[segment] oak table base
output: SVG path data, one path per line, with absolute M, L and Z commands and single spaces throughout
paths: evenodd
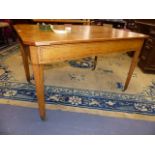
M 34 75 L 36 88 L 37 97 L 38 101 L 40 118 L 45 121 L 46 112 L 45 111 L 45 106 L 44 87 L 44 79 L 43 68 L 45 64 L 47 64 L 60 61 L 70 60 L 79 58 L 83 58 L 89 56 L 93 56 L 95 55 L 95 62 L 94 66 L 96 66 L 97 57 L 96 55 L 102 55 L 115 52 L 121 53 L 119 52 L 122 51 L 126 52 L 132 50 L 136 51 L 132 60 L 131 64 L 125 84 L 124 89 L 123 88 L 124 92 L 128 87 L 130 81 L 136 65 L 138 61 L 138 57 L 144 40 L 142 39 L 135 39 L 133 40 L 125 41 L 127 40 L 118 41 L 112 41 L 97 43 L 85 43 L 73 45 L 67 44 L 69 45 L 63 45 L 43 46 L 37 46 L 39 47 L 33 46 L 25 46 L 21 44 L 21 50 L 23 61 L 26 77 L 28 82 L 30 82 L 30 75 L 29 71 L 28 58 L 30 54 Z M 67 54 L 71 51 L 75 51 L 75 54 L 78 49 L 78 55 L 74 54 Z M 61 58 L 58 54 L 55 54 L 59 52 L 61 54 Z

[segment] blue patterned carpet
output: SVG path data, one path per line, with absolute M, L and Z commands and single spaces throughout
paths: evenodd
M 46 103 L 48 104 L 61 105 L 75 107 L 86 108 L 91 110 L 96 109 L 105 111 L 122 112 L 134 114 L 150 115 L 153 116 L 155 115 L 155 83 L 152 79 L 151 85 L 147 85 L 143 91 L 139 93 L 130 93 L 126 92 L 126 93 L 114 91 L 98 90 L 87 89 L 87 87 L 81 89 L 61 86 L 46 85 L 45 88 Z M 9 67 L 5 64 L 3 60 L 7 59 L 11 54 L 6 55 L 1 57 L 1 61 L 0 66 L 1 71 L 0 78 L 0 97 L 6 99 L 16 100 L 23 101 L 36 102 L 36 96 L 34 84 L 29 84 L 25 82 L 21 82 L 17 80 L 11 80 L 16 79 L 12 73 Z M 70 61 L 69 63 L 72 68 L 79 68 L 83 70 L 93 67 L 93 58 L 87 58 L 82 60 L 74 61 Z M 117 89 L 122 90 L 123 86 L 122 82 L 116 80 L 116 85 Z M 104 74 L 112 74 L 113 70 L 104 69 Z M 72 75 L 71 79 L 74 79 L 73 74 L 69 74 Z M 18 51 L 18 48 L 15 48 L 14 51 Z M 81 76 L 80 79 L 81 81 Z
M 151 102 L 146 100 L 143 96 L 139 96 L 127 94 L 126 95 L 122 94 L 113 93 L 97 91 L 81 90 L 74 89 L 58 87 L 46 86 L 45 89 L 46 103 L 51 104 L 70 106 L 86 108 L 93 109 L 97 109 L 101 110 L 123 112 L 140 114 L 149 115 L 155 115 L 155 102 Z M 0 90 L 0 97 L 2 98 L 9 99 L 26 101 L 35 102 L 37 101 L 36 98 L 35 86 L 30 84 L 18 83 L 11 83 L 7 82 L 9 83 L 1 83 Z M 151 87 L 155 88 L 155 85 Z

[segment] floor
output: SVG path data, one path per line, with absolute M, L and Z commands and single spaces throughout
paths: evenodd
M 47 110 L 47 115 L 48 117 L 46 121 L 42 122 L 39 118 L 37 109 L 35 109 L 5 105 L 1 104 L 3 105 L 0 105 L 0 134 L 15 135 L 23 134 L 34 135 L 39 135 L 41 134 L 46 135 L 50 134 L 51 135 L 102 135 L 109 134 L 107 135 L 124 134 L 155 134 L 155 122 L 140 121 L 138 120 L 121 119 L 108 117 L 98 116 L 86 114 L 77 113 L 60 111 L 55 111 Z

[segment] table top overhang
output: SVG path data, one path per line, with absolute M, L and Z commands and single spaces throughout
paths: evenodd
M 65 34 L 58 34 L 54 32 L 50 31 L 46 31 L 40 30 L 38 25 L 22 24 L 17 24 L 19 25 L 14 25 L 14 27 L 20 38 L 24 44 L 29 45 L 39 46 L 40 45 L 45 45 L 64 44 L 72 43 L 92 42 L 96 42 L 112 40 L 131 39 L 143 39 L 148 37 L 148 36 L 143 34 L 132 32 L 128 30 L 124 30 L 111 28 L 102 26 L 98 26 L 82 25 L 81 26 L 77 25 L 70 25 L 72 31 Z M 56 25 L 55 28 L 61 29 L 65 27 Z

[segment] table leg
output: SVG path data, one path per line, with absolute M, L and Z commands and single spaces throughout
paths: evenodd
M 21 51 L 20 49 L 23 61 L 24 68 L 26 76 L 27 81 L 30 82 L 30 73 L 29 68 L 28 57 L 29 53 L 28 48 L 30 47 L 26 46 L 23 46 L 25 45 L 20 44 L 20 47 Z
M 130 81 L 135 68 L 137 64 L 139 58 L 140 50 L 136 51 L 135 50 L 134 57 L 132 59 L 132 60 L 128 74 L 125 84 L 123 91 L 125 91 L 128 87 Z
M 46 116 L 45 107 L 45 102 L 44 93 L 44 89 L 43 74 L 43 65 L 36 64 L 32 64 L 33 72 L 34 72 L 34 76 L 36 88 L 37 97 L 38 101 L 39 108 L 40 118 L 43 120 L 45 120 L 45 114 Z
M 92 70 L 95 70 L 96 68 L 97 62 L 97 58 L 99 57 L 95 56 L 94 61 L 93 67 Z

